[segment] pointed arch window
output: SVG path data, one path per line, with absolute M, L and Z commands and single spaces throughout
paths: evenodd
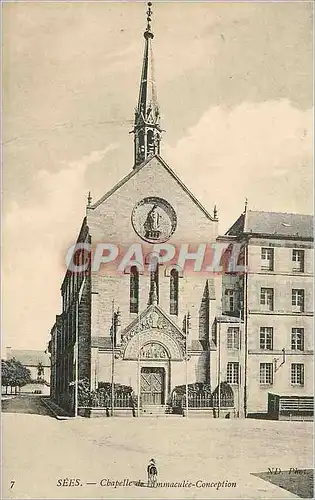
M 145 140 L 144 131 L 145 130 L 141 129 L 135 134 L 135 159 L 137 164 L 140 164 L 145 158 Z
M 153 130 L 148 130 L 147 133 L 147 150 L 149 154 L 154 154 L 154 137 Z
M 173 315 L 178 315 L 178 307 L 179 287 L 179 274 L 178 270 L 174 269 L 172 269 L 170 273 L 170 314 Z
M 130 313 L 138 313 L 139 309 L 139 274 L 138 270 L 136 266 L 132 266 L 130 269 Z

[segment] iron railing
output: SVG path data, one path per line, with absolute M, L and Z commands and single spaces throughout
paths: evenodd
M 217 395 L 205 394 L 194 394 L 188 396 L 188 407 L 191 408 L 201 409 L 204 408 L 216 408 L 220 406 L 221 408 L 234 408 L 234 400 L 233 396 L 221 395 L 220 400 L 220 405 L 219 404 L 219 400 Z M 172 399 L 172 408 L 182 408 L 186 407 L 186 395 L 175 395 Z
M 88 404 L 79 405 L 79 407 L 84 408 L 111 408 L 111 395 L 101 392 L 98 394 L 93 394 Z M 114 408 L 118 409 L 121 408 L 129 408 L 129 409 L 134 407 L 134 400 L 130 394 L 122 394 L 120 395 L 115 395 L 114 400 Z

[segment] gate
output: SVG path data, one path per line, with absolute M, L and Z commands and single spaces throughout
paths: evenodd
M 148 367 L 142 367 L 141 370 L 141 405 L 160 405 L 164 404 L 164 388 L 165 372 L 164 368 Z

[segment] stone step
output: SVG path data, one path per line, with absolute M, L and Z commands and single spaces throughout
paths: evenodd
M 182 415 L 174 414 L 166 414 L 168 413 L 160 414 L 149 414 L 145 413 L 140 415 L 141 418 L 181 418 L 181 419 L 183 418 Z
M 164 405 L 146 405 L 141 408 L 141 414 L 144 415 L 162 415 L 166 414 L 166 406 Z

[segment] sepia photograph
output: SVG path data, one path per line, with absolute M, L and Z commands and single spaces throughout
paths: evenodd
M 314 498 L 314 449 L 313 156 L 313 2 L 309 1 L 70 1 L 2 1 L 2 246 L 1 375 L 2 499 L 273 499 Z

